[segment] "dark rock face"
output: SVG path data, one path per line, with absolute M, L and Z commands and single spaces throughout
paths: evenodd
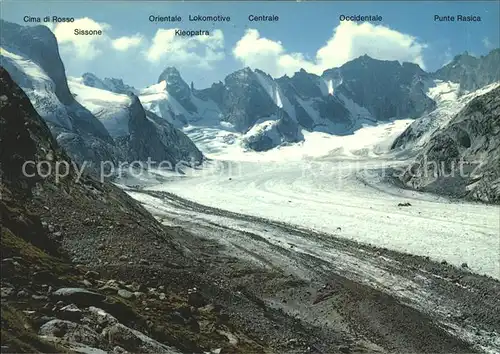
M 87 72 L 82 75 L 83 83 L 84 85 L 101 89 L 105 89 L 110 90 L 110 88 L 105 85 L 101 79 L 99 79 L 96 75 Z
M 318 98 L 318 101 L 321 101 L 322 93 L 317 81 L 320 78 L 315 75 L 307 73 L 303 69 L 299 72 L 298 72 L 290 79 L 287 75 L 276 80 L 282 91 L 294 108 L 297 121 L 301 126 L 310 131 L 314 130 L 315 124 L 314 119 L 309 114 L 299 103 L 296 98 L 297 95 L 303 99 L 311 99 Z
M 55 92 L 61 103 L 68 105 L 73 103 L 73 98 L 69 90 L 67 83 L 64 66 L 60 58 L 56 39 L 52 32 L 45 26 L 24 27 L 19 25 L 2 20 L 0 24 L 2 27 L 1 36 L 2 46 L 7 46 L 17 52 L 23 53 L 30 58 L 41 67 L 54 82 L 55 86 Z
M 72 303 L 78 305 L 84 305 L 88 306 L 98 304 L 105 300 L 106 296 L 81 288 L 60 288 L 52 293 L 51 296 L 55 301 L 64 301 Z
M 193 112 L 192 103 L 186 97 L 193 95 L 204 100 L 211 100 L 216 103 L 222 113 L 222 120 L 233 124 L 237 131 L 244 133 L 264 120 L 269 119 L 279 121 L 278 113 L 280 109 L 268 91 L 279 89 L 282 100 L 286 98 L 286 111 L 298 124 L 301 129 L 324 131 L 333 134 L 347 134 L 358 127 L 361 120 L 379 121 L 402 118 L 416 118 L 433 111 L 437 105 L 427 94 L 428 87 L 433 79 L 441 78 L 457 82 L 457 74 L 453 68 L 447 78 L 444 74 L 437 75 L 426 73 L 416 64 L 391 61 L 377 60 L 364 55 L 337 68 L 327 70 L 320 76 L 308 73 L 302 69 L 291 77 L 284 76 L 275 80 L 260 70 L 247 68 L 234 72 L 226 77 L 224 83 L 220 82 L 207 89 L 199 90 L 190 89 L 175 69 L 169 68 L 162 74 L 161 78 L 171 77 L 173 95 L 189 112 Z M 478 70 L 467 71 L 467 77 L 471 76 L 476 88 L 495 80 L 497 54 L 495 50 L 491 54 L 480 60 L 482 64 L 469 63 L 465 59 L 466 65 L 478 66 Z M 277 141 L 287 142 L 290 138 L 285 136 L 276 137 L 276 127 L 267 129 L 266 133 L 251 137 L 248 141 L 248 146 L 253 149 L 266 150 L 274 147 Z M 421 127 L 415 131 L 408 131 L 393 147 L 401 146 L 418 135 L 424 133 L 425 127 Z M 175 116 L 178 121 L 187 123 L 189 117 Z M 351 109 L 352 102 L 363 110 L 356 112 L 357 108 Z M 172 114 L 169 110 L 165 115 Z M 470 83 L 464 86 L 472 87 Z
M 172 67 L 167 67 L 161 74 L 158 79 L 158 83 L 165 80 L 167 84 L 166 88 L 167 92 L 171 95 L 189 112 L 196 112 L 197 110 L 195 105 L 191 101 L 191 91 L 189 86 L 182 78 L 180 74 L 176 68 Z
M 286 76 L 280 78 L 276 80 L 281 87 L 284 91 L 286 96 L 289 96 L 292 92 L 298 95 L 303 98 L 309 98 L 320 97 L 322 96 L 322 92 L 318 82 L 321 78 L 316 75 L 308 73 L 302 68 L 299 72 L 297 72 L 290 78 Z
M 192 141 L 183 133 L 178 130 L 165 120 L 148 111 L 144 110 L 137 96 L 131 95 L 133 102 L 130 108 L 129 133 L 127 140 L 129 161 L 145 161 L 149 158 L 157 162 L 167 161 L 174 165 L 181 161 L 198 164 L 203 160 L 203 156 Z
M 44 26 L 25 27 L 2 21 L 2 46 L 12 54 L 30 60 L 35 64 L 49 77 L 51 81 L 46 81 L 43 88 L 39 87 L 37 94 L 33 93 L 36 78 L 32 77 L 27 73 L 22 71 L 10 57 L 2 55 L 2 63 L 9 72 L 15 82 L 23 88 L 37 111 L 47 122 L 53 134 L 71 157 L 80 164 L 85 159 L 92 165 L 98 165 L 101 160 L 93 160 L 94 156 L 105 156 L 109 158 L 115 156 L 116 150 L 114 142 L 100 121 L 74 99 L 69 90 L 67 83 L 64 67 L 60 59 L 56 39 L 50 30 Z M 78 143 L 64 134 L 77 135 L 81 139 Z M 41 85 L 38 81 L 35 85 Z
M 202 99 L 210 99 L 213 101 L 220 107 L 222 107 L 225 88 L 224 84 L 221 82 L 217 82 L 219 83 L 215 83 L 209 88 L 201 90 L 195 90 L 193 93 L 198 97 Z
M 249 139 L 247 143 L 246 141 L 246 146 L 252 150 L 259 152 L 270 150 L 276 146 L 273 140 L 268 136 L 264 135 L 260 135 L 253 139 Z
M 434 132 L 431 138 L 413 164 L 399 177 L 407 186 L 418 189 L 460 197 L 464 197 L 487 202 L 500 203 L 500 86 L 491 91 L 474 99 L 468 104 L 444 127 Z
M 256 74 L 249 68 L 236 71 L 225 78 L 225 90 L 223 96 L 223 106 L 221 107 L 225 116 L 225 120 L 233 124 L 237 130 L 243 132 L 252 126 L 261 118 L 271 116 L 277 112 L 277 108 L 273 101 L 269 96 L 258 80 Z
M 284 111 L 282 114 L 282 118 L 278 121 L 277 125 L 277 129 L 280 134 L 285 142 L 291 143 L 296 142 L 303 140 L 303 137 L 300 131 L 300 128 L 296 121 L 292 120 Z
M 461 90 L 468 91 L 474 90 L 500 80 L 500 49 L 495 49 L 485 56 L 482 56 L 478 58 L 470 55 L 466 51 L 464 54 L 458 55 L 451 62 L 432 74 L 433 78 L 459 83 Z
M 104 84 L 106 84 L 110 88 L 112 92 L 124 94 L 131 92 L 135 93 L 137 90 L 133 87 L 124 83 L 122 79 L 112 78 L 105 78 L 104 80 Z
M 350 122 L 350 113 L 343 104 L 337 97 L 333 96 L 327 96 L 322 100 L 317 102 L 317 109 L 322 117 L 326 117 L 334 123 L 346 123 Z
M 3 67 L 0 67 L 0 86 L 1 90 L 0 101 L 0 153 L 1 179 L 3 183 L 12 183 L 14 190 L 29 190 L 38 179 L 27 177 L 23 172 L 23 166 L 26 161 L 39 161 L 40 159 L 55 158 L 63 153 L 58 147 L 45 123 L 37 119 L 38 115 L 25 94 L 14 82 Z M 26 172 L 30 175 L 36 172 L 34 166 L 27 166 Z
M 323 77 L 328 77 L 334 73 L 342 78 L 341 84 L 337 88 L 337 92 L 341 93 L 350 98 L 359 105 L 368 109 L 377 120 L 384 120 L 395 118 L 417 117 L 435 108 L 435 102 L 426 95 L 422 82 L 428 76 L 417 64 L 405 63 L 401 64 L 396 61 L 388 61 L 376 60 L 365 55 L 345 64 L 337 70 L 324 72 Z

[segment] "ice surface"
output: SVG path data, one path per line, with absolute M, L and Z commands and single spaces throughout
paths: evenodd
M 67 109 L 59 100 L 55 92 L 55 84 L 40 66 L 28 58 L 22 56 L 10 51 L 3 47 L 0 48 L 2 64 L 8 70 L 13 67 L 15 72 L 20 74 L 12 76 L 28 96 L 38 113 L 46 120 L 70 130 L 72 129 L 72 123 L 67 113 Z
M 380 175 L 372 171 L 390 166 L 404 165 L 404 161 L 397 161 L 387 151 L 391 141 L 409 124 L 408 120 L 394 122 L 361 128 L 355 134 L 342 137 L 337 137 L 321 133 L 305 133 L 306 142 L 262 153 L 220 149 L 219 153 L 212 152 L 213 166 L 195 174 L 173 179 L 167 183 L 149 187 L 149 189 L 167 191 L 201 204 L 285 222 L 345 237 L 354 240 L 404 252 L 430 257 L 438 261 L 445 260 L 459 266 L 465 261 L 473 271 L 499 278 L 500 270 L 498 258 L 499 206 L 451 201 L 446 198 L 402 189 L 382 183 Z M 410 201 L 412 205 L 406 208 L 398 207 L 398 203 Z M 218 163 L 223 161 L 231 167 L 221 169 Z
M 500 278 L 500 268 L 498 256 L 498 243 L 500 224 L 500 208 L 496 206 L 450 200 L 443 197 L 402 189 L 387 183 L 383 175 L 388 167 L 395 168 L 406 166 L 405 157 L 389 150 L 393 140 L 414 121 L 410 119 L 377 123 L 366 109 L 339 94 L 354 120 L 351 134 L 338 136 L 320 132 L 303 131 L 304 141 L 263 152 L 247 151 L 240 144 L 244 136 L 234 131 L 230 125 L 225 126 L 219 123 L 218 110 L 211 102 L 192 98 L 199 111 L 206 112 L 205 118 L 190 123 L 183 129 L 211 161 L 204 169 L 179 177 L 171 176 L 168 183 L 149 185 L 148 189 L 167 191 L 201 204 L 280 221 L 403 252 L 430 257 L 438 261 L 445 260 L 458 266 L 466 262 L 472 271 Z M 458 96 L 458 88 L 455 84 L 437 81 L 428 83 L 428 95 L 438 102 L 438 108 L 426 118 L 434 124 L 444 122 L 474 97 L 492 88 L 490 87 L 462 96 Z M 287 104 L 272 80 L 256 72 L 260 83 L 276 104 L 286 110 Z M 297 100 L 316 122 L 321 122 L 321 117 L 315 113 L 312 100 Z M 250 130 L 250 134 L 263 130 L 272 133 L 273 119 L 266 119 Z M 411 206 L 402 208 L 397 205 L 403 202 L 410 202 Z M 326 81 L 326 89 L 330 92 L 334 83 Z M 161 90 L 150 89 L 152 95 Z
M 362 175 L 368 182 L 364 183 L 354 171 L 359 168 L 369 168 L 382 167 L 378 164 L 337 161 L 314 162 L 309 163 L 240 163 L 229 181 L 226 175 L 200 176 L 176 180 L 150 188 L 168 191 L 202 204 L 286 222 L 334 234 L 339 226 L 342 230 L 339 236 L 404 252 L 430 257 L 438 261 L 445 260 L 458 266 L 464 261 L 472 270 L 499 278 L 500 271 L 498 259 L 499 206 L 453 202 L 446 199 L 398 189 L 379 190 L 367 177 Z M 412 207 L 398 208 L 398 203 L 411 201 Z
M 75 99 L 86 108 L 97 118 L 103 123 L 106 129 L 112 137 L 126 136 L 129 132 L 128 127 L 130 116 L 130 112 L 129 108 L 131 103 L 131 98 L 124 94 L 120 94 L 97 88 L 87 86 L 81 83 L 81 79 L 69 77 L 68 84 L 71 92 L 75 95 Z

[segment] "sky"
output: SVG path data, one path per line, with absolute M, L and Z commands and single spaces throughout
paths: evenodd
M 389 1 L 385 1 L 255 2 L 188 2 L 78 1 L 66 2 L 6 0 L 1 2 L 3 19 L 23 25 L 36 25 L 22 21 L 25 16 L 42 17 L 47 16 L 74 17 L 74 23 L 46 23 L 58 40 L 60 53 L 68 75 L 77 77 L 88 71 L 100 77 L 114 77 L 123 79 L 125 83 L 138 88 L 156 84 L 163 68 L 174 65 L 187 83 L 193 81 L 196 89 L 206 88 L 234 71 L 247 66 L 260 69 L 275 77 L 291 75 L 302 68 L 318 75 L 327 69 L 340 66 L 348 61 L 365 54 L 377 59 L 415 62 L 427 71 L 433 71 L 451 61 L 453 57 L 466 51 L 475 56 L 484 55 L 493 49 L 499 47 L 500 5 L 498 1 Z M 434 15 L 480 15 L 482 22 L 435 22 Z M 188 22 L 188 15 L 219 15 L 230 16 L 230 23 Z M 338 20 L 343 15 L 381 15 L 383 20 L 379 22 L 355 22 Z M 184 17 L 181 23 L 154 23 L 149 21 L 149 15 L 173 16 L 178 15 Z M 210 30 L 210 36 L 179 37 L 173 35 L 176 28 L 188 30 Z M 279 22 L 250 22 L 247 17 L 251 15 L 279 15 Z M 74 28 L 103 30 L 103 36 L 74 36 Z

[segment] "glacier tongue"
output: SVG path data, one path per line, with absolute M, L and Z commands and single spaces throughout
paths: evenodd
M 283 108 L 283 104 L 281 99 L 281 95 L 280 95 L 278 87 L 277 86 L 275 91 L 276 101 L 275 99 L 276 103 L 276 104 L 279 108 Z
M 329 95 L 333 95 L 334 91 L 333 86 L 333 82 L 330 78 L 330 80 L 328 80 L 327 85 L 328 93 Z
M 288 115 L 292 119 L 296 120 L 296 116 L 295 109 L 286 97 L 282 93 L 279 86 L 275 81 L 270 78 L 265 77 L 261 72 L 255 70 L 255 74 L 259 81 L 259 82 L 274 102 L 276 106 L 283 109 Z

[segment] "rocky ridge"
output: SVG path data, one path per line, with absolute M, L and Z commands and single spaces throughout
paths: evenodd
M 437 79 L 459 83 L 462 91 L 463 92 L 476 90 L 487 85 L 500 80 L 500 70 L 499 66 L 500 60 L 500 47 L 483 56 L 479 57 L 471 56 L 468 52 L 455 56 L 451 62 L 434 72 L 433 77 Z
M 82 76 L 82 80 L 84 85 L 97 88 L 120 94 L 126 94 L 130 93 L 137 94 L 138 90 L 131 86 L 125 84 L 122 79 L 111 78 L 107 78 L 107 77 L 102 80 L 95 75 L 91 73 L 84 73 Z
M 80 91 L 76 94 L 68 85 L 64 67 L 59 55 L 57 42 L 52 32 L 45 26 L 24 27 L 2 20 L 2 63 L 13 78 L 25 91 L 37 111 L 47 123 L 58 142 L 67 152 L 75 162 L 97 175 L 101 172 L 101 163 L 117 165 L 138 160 L 145 161 L 150 157 L 159 161 L 168 161 L 172 165 L 184 160 L 191 162 L 200 163 L 203 157 L 201 153 L 191 141 L 181 132 L 166 122 L 159 124 L 152 121 L 135 95 L 135 89 L 116 79 L 100 80 L 92 74 L 85 74 L 82 81 L 91 87 L 107 90 L 122 98 L 116 99 L 120 104 L 112 103 L 99 96 L 90 98 L 93 104 L 87 107 L 88 92 Z M 113 130 L 119 124 L 120 134 Z
M 179 125 L 204 124 L 211 126 L 228 123 L 235 131 L 246 135 L 242 142 L 252 150 L 267 150 L 280 145 L 303 140 L 300 130 L 319 131 L 337 135 L 350 134 L 364 124 L 373 124 L 379 121 L 404 118 L 416 118 L 432 113 L 438 104 L 428 93 L 429 88 L 434 86 L 437 80 L 460 84 L 461 95 L 500 80 L 495 65 L 498 49 L 484 57 L 476 58 L 465 55 L 457 56 L 453 62 L 433 73 L 424 72 L 417 64 L 373 59 L 366 55 L 357 58 L 337 68 L 328 69 L 320 76 L 301 70 L 291 77 L 285 76 L 275 79 L 258 69 L 244 68 L 228 75 L 224 80 L 200 91 L 186 83 L 175 68 L 167 67 L 158 79 L 158 83 L 165 82 L 165 90 L 176 100 L 173 104 L 164 98 L 156 114 Z M 295 127 L 284 132 L 276 127 L 284 124 Z M 207 104 L 215 114 L 205 114 Z
M 500 203 L 500 86 L 472 100 L 444 126 L 435 130 L 428 141 L 422 148 L 415 160 L 399 178 L 406 186 L 420 190 L 494 203 Z
M 0 68 L 0 83 L 2 93 L 0 100 L 0 192 L 2 267 L 1 297 L 2 303 L 2 353 L 27 352 L 135 352 L 158 353 L 198 352 L 245 351 L 263 352 L 263 347 L 232 328 L 220 307 L 200 293 L 190 275 L 197 262 L 190 259 L 191 251 L 176 240 L 178 230 L 163 227 L 136 202 L 110 183 L 100 183 L 86 175 L 78 176 L 75 169 L 58 181 L 53 173 L 44 178 L 25 176 L 21 168 L 25 161 L 49 161 L 47 168 L 71 161 L 52 136 L 46 124 L 39 116 L 24 93 L 11 79 L 5 69 Z M 240 339 L 236 344 L 228 339 L 232 332 Z M 160 275 L 160 269 L 162 274 L 172 272 L 171 278 Z

